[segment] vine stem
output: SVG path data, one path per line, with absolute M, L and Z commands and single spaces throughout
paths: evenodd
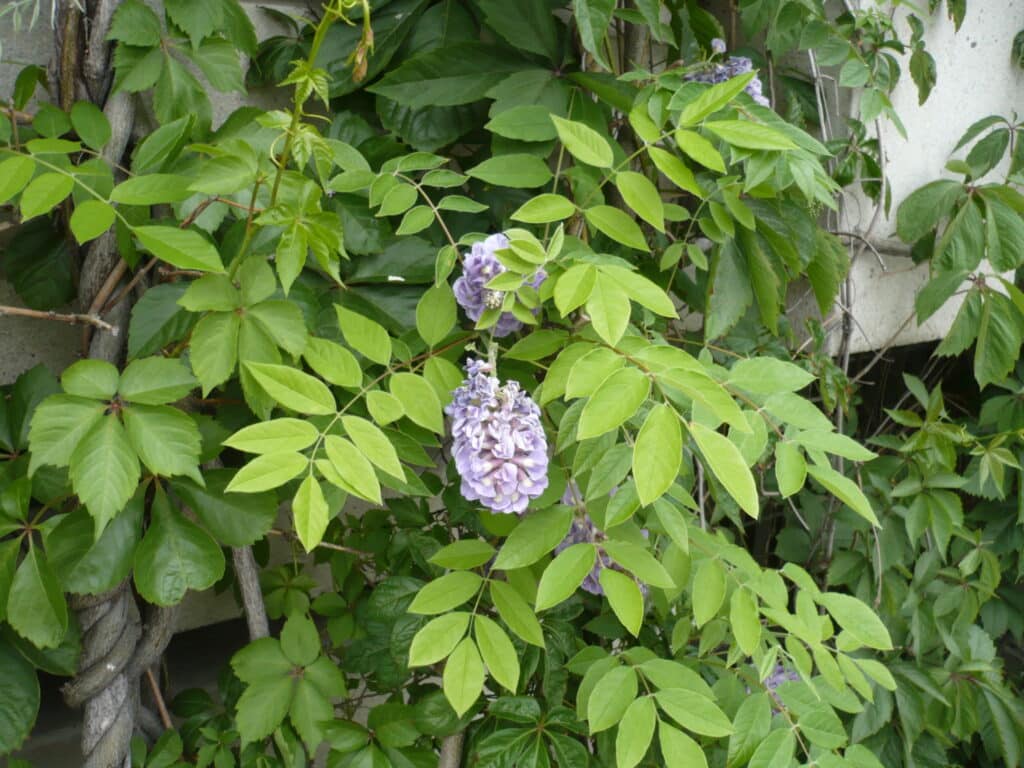
M 119 328 L 103 320 L 98 314 L 88 313 L 59 313 L 52 311 L 43 311 L 4 305 L 0 305 L 0 317 L 7 316 L 18 316 L 36 319 L 57 321 L 75 325 L 86 325 L 102 329 L 114 335 L 118 334 Z
M 169 730 L 173 728 L 173 722 L 165 702 L 154 674 L 151 668 L 147 668 L 145 674 L 162 723 L 165 728 Z

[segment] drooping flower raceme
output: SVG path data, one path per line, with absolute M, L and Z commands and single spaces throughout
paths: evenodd
M 477 322 L 486 309 L 499 309 L 504 299 L 504 292 L 487 289 L 486 284 L 496 276 L 506 271 L 506 267 L 500 262 L 495 252 L 509 247 L 509 240 L 503 233 L 491 235 L 481 242 L 475 243 L 463 261 L 463 275 L 456 280 L 453 287 L 455 298 L 471 320 Z M 521 329 L 523 325 L 511 312 L 503 312 L 493 327 L 492 332 L 495 337 L 504 337 Z M 545 270 L 539 270 L 529 284 L 538 289 L 547 276 Z
M 467 378 L 453 393 L 453 402 L 444 409 L 452 420 L 453 452 L 457 470 L 461 479 L 461 493 L 467 500 L 478 501 L 490 510 L 500 513 L 523 513 L 532 499 L 540 496 L 547 487 L 548 449 L 539 407 L 515 380 L 500 384 L 489 363 L 472 359 L 466 366 Z
M 751 59 L 745 57 L 730 56 L 724 63 L 709 63 L 704 69 L 684 74 L 684 79 L 696 82 L 711 84 L 721 83 L 738 76 L 752 71 L 753 67 Z M 758 104 L 766 107 L 770 107 L 770 102 L 763 94 L 763 85 L 759 78 L 755 76 L 746 87 L 745 92 Z M 725 42 L 716 38 L 711 44 L 713 53 L 725 53 Z

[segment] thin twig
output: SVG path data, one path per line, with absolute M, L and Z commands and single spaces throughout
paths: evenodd
M 317 546 L 327 549 L 346 553 L 362 557 L 373 557 L 372 553 L 344 546 L 322 541 Z M 272 529 L 267 533 L 285 538 L 291 541 L 295 540 L 295 535 L 290 532 L 278 529 Z
M 135 273 L 131 279 L 118 294 L 105 305 L 103 309 L 104 313 L 108 312 L 120 303 L 158 262 L 157 257 L 153 257 L 143 268 Z M 119 265 L 127 266 L 123 260 Z M 125 269 L 121 269 L 122 274 Z
M 173 728 L 173 722 L 165 703 L 157 681 L 153 673 L 151 668 L 147 668 L 145 674 L 161 720 L 165 728 L 169 730 Z
M 79 313 L 59 313 L 52 311 L 43 311 L 11 306 L 0 305 L 0 316 L 17 316 L 37 319 L 58 321 L 74 325 L 86 325 L 102 329 L 116 335 L 119 329 L 103 320 L 97 314 Z

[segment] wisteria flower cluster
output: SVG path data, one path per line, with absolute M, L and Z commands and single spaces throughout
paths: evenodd
M 541 410 L 517 382 L 511 380 L 502 385 L 495 375 L 491 364 L 480 360 L 470 360 L 466 366 L 467 378 L 453 393 L 453 402 L 444 409 L 452 420 L 453 452 L 458 473 L 461 479 L 461 493 L 467 500 L 478 501 L 494 513 L 523 513 L 531 500 L 541 495 L 548 485 L 548 445 L 541 421 Z
M 565 538 L 555 548 L 556 555 L 574 544 L 587 543 L 597 544 L 597 558 L 593 567 L 582 582 L 582 589 L 594 595 L 603 595 L 603 590 L 599 578 L 602 570 L 608 568 L 622 571 L 610 558 L 599 545 L 607 537 L 600 531 L 586 512 L 582 510 L 574 518 L 571 528 Z M 582 496 L 574 480 L 570 482 L 561 500 L 565 504 L 579 507 Z M 614 496 L 618 489 L 614 487 L 609 495 Z M 646 594 L 646 585 L 640 584 L 641 590 Z M 644 536 L 648 533 L 644 530 Z
M 721 63 L 710 62 L 704 69 L 688 73 L 683 77 L 687 80 L 709 84 L 717 84 L 752 71 L 754 67 L 750 58 L 737 56 L 730 56 L 725 62 Z M 763 86 L 760 78 L 754 77 L 744 90 L 757 104 L 770 108 L 770 103 L 763 93 Z M 726 50 L 725 42 L 717 38 L 711 41 L 711 48 L 714 53 L 721 54 Z
M 455 298 L 470 319 L 477 322 L 486 309 L 497 309 L 501 307 L 505 297 L 504 292 L 486 288 L 487 282 L 507 270 L 497 257 L 496 252 L 509 247 L 509 240 L 503 233 L 489 235 L 484 241 L 475 243 L 463 261 L 463 274 L 455 282 L 453 287 Z M 523 325 L 511 312 L 503 312 L 492 329 L 493 335 L 498 338 L 507 336 L 521 329 Z M 529 284 L 538 289 L 547 276 L 545 270 L 539 270 Z

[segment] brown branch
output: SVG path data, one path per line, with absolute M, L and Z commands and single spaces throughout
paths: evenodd
M 157 258 L 153 257 L 142 269 L 135 273 L 131 279 L 114 298 L 107 302 L 103 309 L 104 313 L 108 312 L 120 303 L 158 262 Z M 127 263 L 122 260 L 114 271 L 119 272 L 118 279 L 122 276 L 127 267 Z
M 116 335 L 119 329 L 103 320 L 97 314 L 83 313 L 75 313 L 67 314 L 50 311 L 43 311 L 11 306 L 0 305 L 0 317 L 7 316 L 17 316 L 37 319 L 58 321 L 74 325 L 85 325 L 99 328 Z
M 328 542 L 320 542 L 317 546 L 327 549 L 346 553 L 362 557 L 372 557 L 372 553 Z M 283 537 L 291 541 L 296 540 L 295 535 L 287 531 L 276 529 L 271 529 L 268 533 L 274 535 Z
M 165 728 L 169 730 L 173 728 L 173 722 L 167 708 L 155 677 L 151 668 L 147 668 L 145 674 L 161 720 Z

